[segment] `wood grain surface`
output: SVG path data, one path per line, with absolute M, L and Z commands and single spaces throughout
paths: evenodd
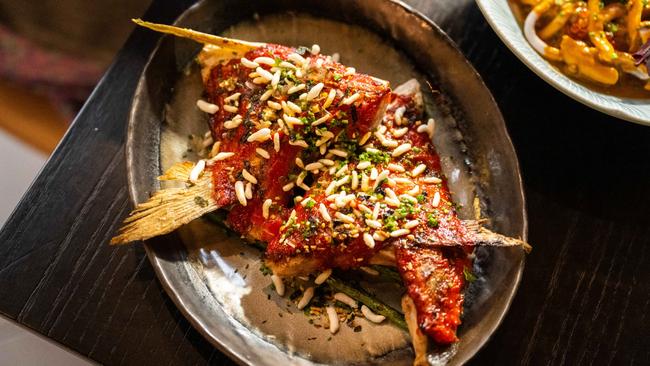
M 592 110 L 566 97 L 539 79 L 513 56 L 489 27 L 472 0 L 410 0 L 410 4 L 437 22 L 454 40 L 483 77 L 502 110 L 520 160 L 528 202 L 530 241 L 535 247 L 528 260 L 519 291 L 502 325 L 470 364 L 483 365 L 650 365 L 650 193 L 650 128 L 621 121 Z M 158 35 L 136 29 L 70 129 L 61 144 L 0 233 L 0 313 L 100 363 L 112 365 L 162 365 L 233 364 L 223 354 L 212 347 L 186 321 L 161 288 L 141 246 L 110 248 L 106 243 L 131 207 L 127 194 L 124 149 L 127 115 L 135 84 Z M 155 1 L 145 17 L 153 21 L 172 22 L 192 1 L 161 1 Z

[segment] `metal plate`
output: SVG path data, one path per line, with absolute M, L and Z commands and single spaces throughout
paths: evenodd
M 524 201 L 517 160 L 500 113 L 492 97 L 476 72 L 441 30 L 424 17 L 400 2 L 388 1 L 279 1 L 271 3 L 261 0 L 242 3 L 235 1 L 203 1 L 185 12 L 175 23 L 180 26 L 257 41 L 269 41 L 295 45 L 320 44 L 324 53 L 339 52 L 344 63 L 354 66 L 359 70 L 391 81 L 393 87 L 414 76 L 424 87 L 428 113 L 437 119 L 437 132 L 434 141 L 443 159 L 443 165 L 456 201 L 465 205 L 460 216 L 471 217 L 473 197 L 478 196 L 482 203 L 483 215 L 490 218 L 491 228 L 508 235 L 525 238 L 527 233 Z M 236 238 L 228 237 L 219 230 L 197 222 L 170 235 L 149 241 L 146 246 L 149 257 L 164 287 L 183 313 L 207 339 L 240 363 L 260 365 L 295 364 L 410 364 L 412 357 L 407 337 L 389 325 L 373 326 L 365 323 L 361 334 L 344 329 L 329 341 L 327 330 L 312 328 L 302 314 L 277 316 L 287 308 L 284 300 L 274 297 L 267 301 L 269 279 L 260 275 L 256 265 L 260 256 Z M 142 202 L 160 186 L 156 178 L 166 165 L 182 159 L 187 147 L 186 133 L 203 133 L 207 127 L 193 105 L 202 90 L 191 60 L 201 46 L 186 40 L 164 37 L 152 55 L 139 81 L 130 116 L 127 152 L 129 187 L 134 202 Z M 474 269 L 480 276 L 467 290 L 464 323 L 459 332 L 461 341 L 451 348 L 431 350 L 430 361 L 462 365 L 485 343 L 503 317 L 518 285 L 525 260 L 520 250 L 479 248 Z M 206 267 L 197 258 L 198 247 L 213 249 L 215 266 Z M 307 335 L 315 336 L 318 340 L 306 342 Z

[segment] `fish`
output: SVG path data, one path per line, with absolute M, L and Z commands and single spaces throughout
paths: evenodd
M 135 208 L 110 244 L 122 244 L 166 234 L 189 222 L 217 209 L 230 209 L 229 222 L 240 231 L 258 231 L 251 234 L 261 240 L 270 240 L 284 217 L 281 209 L 291 201 L 295 187 L 303 185 L 297 179 L 299 175 L 298 162 L 309 163 L 328 154 L 332 137 L 343 131 L 350 136 L 358 136 L 372 130 L 381 120 L 390 96 L 389 82 L 360 73 L 316 52 L 281 45 L 234 40 L 176 27 L 139 21 L 139 25 L 201 42 L 205 44 L 198 56 L 204 85 L 211 137 L 217 146 L 212 149 L 213 156 L 194 165 L 196 178 L 185 161 L 169 170 L 186 174 L 173 176 L 189 183 L 186 188 L 163 189 Z M 165 173 L 160 179 L 167 180 L 172 174 Z
M 469 255 L 476 245 L 507 246 L 526 246 L 523 241 L 494 233 L 484 227 L 479 220 L 460 220 L 442 173 L 440 159 L 432 143 L 432 122 L 423 120 L 422 98 L 419 83 L 414 79 L 395 89 L 383 120 L 372 136 L 353 143 L 342 134 L 333 147 L 346 153 L 330 166 L 323 166 L 316 182 L 294 207 L 275 238 L 268 244 L 264 263 L 277 275 L 283 277 L 304 276 L 331 268 L 351 269 L 372 264 L 392 265 L 397 268 L 416 309 L 419 327 L 438 344 L 449 344 L 457 341 L 456 332 L 462 312 L 465 273 L 472 265 Z

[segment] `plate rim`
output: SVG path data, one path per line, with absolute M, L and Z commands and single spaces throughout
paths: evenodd
M 521 28 L 516 22 L 507 0 L 475 0 L 479 9 L 490 26 L 506 46 L 519 60 L 544 81 L 567 96 L 590 108 L 625 121 L 650 127 L 650 107 L 645 108 L 637 114 L 631 112 L 623 108 L 615 108 L 616 103 L 631 106 L 630 102 L 635 101 L 641 106 L 645 104 L 650 106 L 650 102 L 645 103 L 640 99 L 622 98 L 594 91 L 571 79 L 553 67 L 534 50 L 522 35 Z M 499 17 L 500 12 L 493 10 L 504 2 L 510 14 L 505 18 Z M 515 22 L 517 31 L 513 32 L 508 28 L 500 25 L 500 19 L 510 23 Z M 609 107 L 603 103 L 611 104 Z
M 196 331 L 212 345 L 218 349 L 239 365 L 246 366 L 253 366 L 251 362 L 246 362 L 246 357 L 230 348 L 220 339 L 209 333 L 201 320 L 195 313 L 187 309 L 180 294 L 173 285 L 162 265 L 161 259 L 151 245 L 149 240 L 142 241 L 146 255 L 152 266 L 159 282 L 175 306 Z M 137 108 L 140 103 L 137 96 L 142 95 L 147 87 L 144 76 L 152 63 L 156 54 L 165 38 L 170 35 L 159 34 L 154 47 L 147 56 L 147 60 L 138 78 L 138 83 L 133 96 L 128 117 L 127 134 L 125 145 L 125 154 L 127 173 L 127 182 L 130 200 L 133 205 L 137 205 L 140 201 L 138 197 L 138 188 L 135 183 L 136 181 L 134 165 L 136 152 L 134 148 L 136 139 L 135 126 L 137 122 Z M 209 0 L 200 0 L 186 8 L 173 20 L 172 25 L 176 25 L 184 20 L 193 11 L 200 7 L 202 3 Z M 177 236 L 175 230 L 171 235 Z
M 401 0 L 382 0 L 404 10 L 420 19 L 435 31 L 439 37 L 460 55 L 476 80 L 485 90 L 491 102 L 494 106 L 499 122 L 498 124 L 504 133 L 504 142 L 514 155 L 514 176 L 519 193 L 517 194 L 522 206 L 516 215 L 521 215 L 521 225 L 522 239 L 527 242 L 528 236 L 528 217 L 527 206 L 519 160 L 500 109 L 493 95 L 476 69 L 445 31 L 426 15 Z M 167 275 L 163 267 L 162 258 L 157 255 L 156 249 L 151 246 L 151 239 L 143 242 L 146 254 L 163 288 L 174 304 L 193 327 L 207 340 L 239 365 L 254 365 L 242 354 L 233 350 L 222 340 L 209 333 L 199 316 L 187 308 L 181 295 Z M 144 76 L 165 38 L 170 35 L 160 35 L 157 40 L 140 75 L 130 108 L 127 129 L 127 137 L 125 145 L 128 189 L 131 202 L 135 205 L 139 202 L 138 193 L 141 188 L 136 187 L 136 172 L 134 168 L 134 156 L 139 153 L 134 149 L 136 136 L 135 129 L 138 100 L 137 96 L 142 95 L 147 85 Z M 526 260 L 525 255 L 522 260 L 513 267 L 515 273 L 511 290 L 505 294 L 508 298 L 502 311 L 488 330 L 488 335 L 482 338 L 472 350 L 456 357 L 459 364 L 464 364 L 476 355 L 492 337 L 505 318 L 519 288 Z M 171 24 L 176 25 L 181 22 L 194 11 L 210 0 L 200 0 L 183 10 L 174 20 Z M 304 359 L 311 364 L 318 364 L 310 360 Z M 176 236 L 175 232 L 171 234 Z

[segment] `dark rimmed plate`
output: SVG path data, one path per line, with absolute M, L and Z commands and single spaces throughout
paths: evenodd
M 472 201 L 479 196 L 484 216 L 490 218 L 490 227 L 507 235 L 525 238 L 527 229 L 524 201 L 517 160 L 501 115 L 492 97 L 476 72 L 443 32 L 428 19 L 400 2 L 392 1 L 253 1 L 242 3 L 234 1 L 202 1 L 186 11 L 175 23 L 180 26 L 257 41 L 268 41 L 299 45 L 320 44 L 324 53 L 340 52 L 343 62 L 365 72 L 387 79 L 395 86 L 414 76 L 424 87 L 428 113 L 437 119 L 436 144 L 443 158 L 444 168 L 457 202 L 464 205 L 461 215 L 468 218 L 473 216 Z M 146 243 L 147 253 L 163 285 L 176 304 L 197 329 L 216 346 L 242 364 L 260 365 L 342 363 L 409 364 L 412 357 L 406 337 L 388 325 L 366 326 L 360 334 L 344 329 L 327 343 L 327 330 L 310 327 L 302 313 L 271 320 L 267 318 L 286 307 L 280 298 L 267 301 L 268 281 L 252 264 L 259 260 L 259 255 L 239 241 L 213 228 L 207 228 L 199 222 L 175 233 Z M 134 202 L 142 202 L 160 186 L 156 178 L 168 164 L 183 159 L 187 145 L 186 134 L 205 132 L 203 116 L 195 110 L 193 100 L 200 96 L 201 89 L 192 59 L 201 46 L 186 40 L 164 37 L 152 55 L 140 79 L 131 110 L 127 146 L 129 188 Z M 524 258 L 520 250 L 479 248 L 474 270 L 480 276 L 467 291 L 464 323 L 459 332 L 461 341 L 452 348 L 431 350 L 431 363 L 462 364 L 476 353 L 500 323 L 516 290 L 523 268 Z M 206 266 L 198 259 L 197 248 L 211 249 L 214 266 Z M 304 334 L 314 334 L 320 341 L 304 343 Z M 348 346 L 361 339 L 362 348 Z M 280 326 L 264 326 L 274 322 Z

